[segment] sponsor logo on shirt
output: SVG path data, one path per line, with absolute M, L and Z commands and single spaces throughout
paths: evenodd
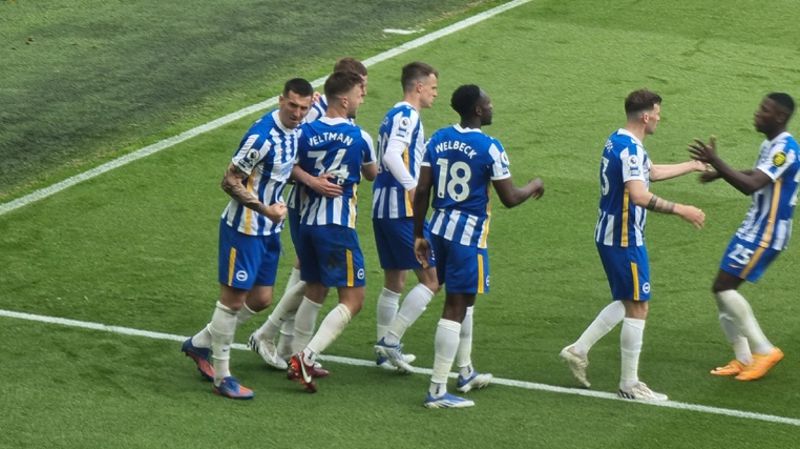
M 639 176 L 640 174 L 640 170 L 639 159 L 637 155 L 631 155 L 628 160 L 628 163 L 630 171 L 631 176 Z
M 407 117 L 401 117 L 399 125 L 397 131 L 397 136 L 401 138 L 405 138 L 407 136 L 411 122 L 409 118 Z
M 786 161 L 787 157 L 785 152 L 782 151 L 777 153 L 773 156 L 772 162 L 775 167 L 780 167 L 784 165 Z

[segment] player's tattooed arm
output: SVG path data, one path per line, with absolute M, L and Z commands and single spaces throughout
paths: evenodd
M 704 226 L 705 216 L 702 210 L 694 206 L 671 202 L 657 196 L 648 191 L 647 187 L 643 181 L 639 180 L 630 180 L 625 183 L 629 194 L 630 201 L 639 206 L 655 212 L 677 215 L 694 226 L 699 229 Z
M 277 203 L 270 205 L 266 205 L 259 201 L 256 195 L 247 189 L 246 184 L 248 174 L 243 171 L 234 164 L 230 164 L 226 171 L 221 184 L 221 188 L 231 197 L 246 207 L 263 215 L 275 223 L 281 222 L 286 214 L 286 206 L 282 203 Z
M 646 207 L 646 209 L 657 212 L 671 214 L 674 212 L 675 203 L 670 201 L 665 200 L 653 194 L 651 198 Z

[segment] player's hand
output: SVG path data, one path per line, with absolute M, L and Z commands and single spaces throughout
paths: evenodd
M 692 158 L 703 163 L 712 163 L 717 159 L 716 144 L 716 137 L 711 135 L 708 145 L 699 139 L 694 139 L 694 143 L 690 143 L 688 146 L 688 150 Z
M 674 211 L 678 215 L 685 220 L 690 223 L 698 229 L 702 229 L 704 225 L 705 219 L 705 215 L 703 211 L 693 206 L 689 205 L 676 204 Z
M 424 269 L 428 268 L 429 264 L 428 263 L 431 253 L 430 245 L 428 241 L 424 238 L 416 237 L 414 243 L 414 250 L 417 261 L 421 264 Z
M 312 103 L 316 104 L 317 103 L 319 102 L 321 97 L 321 93 L 315 90 L 312 96 Z
M 287 214 L 287 208 L 286 204 L 282 202 L 278 202 L 268 206 L 265 214 L 267 218 L 275 224 L 277 224 L 284 220 Z
M 532 192 L 531 197 L 534 199 L 538 199 L 542 197 L 544 193 L 544 187 L 543 182 L 540 178 L 536 178 L 529 181 L 528 185 L 532 187 Z
M 324 173 L 319 176 L 312 178 L 310 182 L 309 187 L 316 192 L 328 198 L 334 198 L 342 195 L 343 191 L 342 186 L 329 181 L 337 176 L 331 173 Z
M 713 170 L 713 168 L 708 164 L 704 162 L 696 160 L 691 160 L 692 166 L 692 170 L 695 171 L 700 172 L 704 172 Z
M 720 178 L 721 177 L 719 173 L 715 170 L 711 169 L 711 170 L 704 171 L 699 177 L 699 181 L 702 183 L 709 183 L 714 181 Z

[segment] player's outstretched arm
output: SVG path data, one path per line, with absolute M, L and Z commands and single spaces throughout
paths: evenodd
M 719 172 L 718 172 L 709 165 L 709 169 L 700 174 L 699 181 L 702 183 L 709 183 L 722 178 Z M 754 171 L 751 168 L 746 170 L 740 170 L 741 173 L 747 176 L 752 175 Z
M 716 148 L 716 138 L 712 135 L 709 142 L 705 143 L 699 139 L 695 139 L 693 143 L 689 144 L 688 149 L 693 159 L 701 162 L 710 164 L 716 170 L 716 177 L 713 179 L 721 178 L 745 195 L 749 195 L 772 182 L 771 178 L 766 174 L 758 170 L 753 170 L 739 171 L 734 169 L 721 159 L 717 153 Z
M 515 187 L 511 177 L 499 180 L 491 181 L 503 205 L 509 208 L 519 205 L 529 198 L 539 199 L 544 193 L 543 181 L 539 178 L 532 179 L 525 185 L 521 187 Z
M 246 207 L 255 211 L 263 215 L 269 219 L 274 223 L 278 223 L 284 219 L 287 212 L 285 204 L 281 203 L 276 203 L 272 205 L 266 205 L 259 201 L 257 197 L 254 193 L 247 190 L 245 184 L 248 174 L 243 171 L 233 164 L 230 164 L 225 173 L 220 187 L 231 197 Z
M 668 214 L 673 214 L 677 215 L 697 228 L 700 229 L 704 226 L 705 214 L 699 209 L 693 206 L 676 203 L 663 199 L 648 191 L 643 181 L 637 180 L 626 181 L 626 187 L 628 188 L 630 200 L 638 206 L 643 207 L 651 211 Z
M 661 165 L 652 165 L 650 173 L 650 180 L 654 182 L 670 179 L 694 172 L 704 172 L 709 168 L 705 163 L 695 160 L 691 160 L 682 163 Z

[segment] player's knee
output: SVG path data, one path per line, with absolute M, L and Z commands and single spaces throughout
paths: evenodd
M 431 268 L 418 271 L 418 278 L 421 284 L 427 288 L 435 295 L 441 288 L 435 269 Z
M 344 303 L 346 307 L 350 314 L 351 318 L 356 316 L 361 310 L 363 305 L 363 302 L 346 302 L 348 303 Z
M 717 278 L 712 285 L 711 289 L 712 293 L 716 295 L 720 292 L 727 290 L 733 289 L 736 287 L 731 285 L 723 279 Z
M 221 285 L 220 299 L 219 302 L 228 308 L 234 311 L 238 311 L 243 305 L 248 295 L 248 291 L 239 289 L 222 284 Z
M 439 291 L 441 287 L 437 280 L 435 278 L 433 279 L 427 279 L 422 281 L 421 284 L 423 285 L 435 295 Z
M 625 316 L 628 318 L 642 319 L 642 320 L 646 319 L 648 314 L 649 308 L 649 302 L 629 301 L 624 301 L 625 309 Z
M 386 270 L 384 273 L 384 287 L 389 290 L 399 293 L 403 291 L 405 284 L 405 272 L 400 270 Z
M 445 305 L 442 316 L 442 318 L 449 320 L 458 322 L 462 322 L 466 314 L 467 307 L 471 305 L 462 300 L 456 299 L 446 298 Z

